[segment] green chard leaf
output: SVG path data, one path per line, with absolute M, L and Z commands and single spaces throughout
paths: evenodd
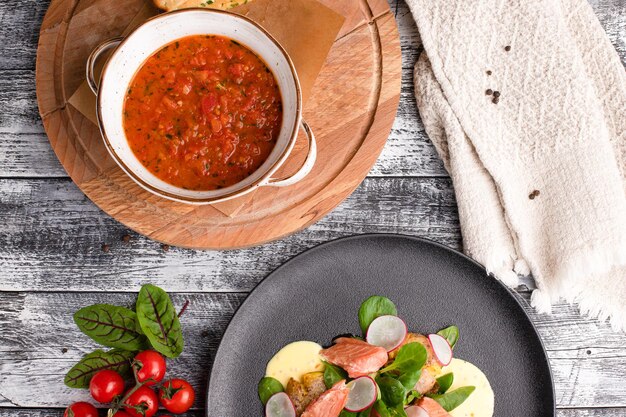
M 148 345 L 146 337 L 143 334 L 138 322 L 136 313 L 128 308 L 106 304 L 98 304 L 85 307 L 76 312 L 73 317 L 75 322 L 81 331 L 98 343 L 109 347 L 122 349 L 130 351 L 137 351 L 146 349 Z
M 474 386 L 464 386 L 466 387 L 461 387 L 449 392 L 442 394 L 431 395 L 430 397 L 439 403 L 445 410 L 449 412 L 456 408 L 460 405 L 474 392 L 475 388 Z
M 455 348 L 454 347 L 457 342 L 459 338 L 459 330 L 457 326 L 452 325 L 439 331 L 437 334 L 445 338 L 448 342 L 449 343 L 451 348 Z
M 346 372 L 341 368 L 335 365 L 325 362 L 324 361 L 325 366 L 324 373 L 324 382 L 327 388 L 329 389 L 336 383 L 342 380 L 347 380 L 348 376 Z
M 396 370 L 402 373 L 414 372 L 414 371 L 419 370 L 423 367 L 427 359 L 427 352 L 423 345 L 417 342 L 412 342 L 401 347 L 394 361 L 389 365 L 381 370 L 380 373 L 390 372 L 388 371 Z
M 453 383 L 454 377 L 453 373 L 448 373 L 436 379 L 439 386 L 438 392 L 439 394 L 443 394 L 448 391 L 448 390 L 451 386 Z
M 155 350 L 170 358 L 178 357 L 182 353 L 184 345 L 182 331 L 177 313 L 168 294 L 162 289 L 150 284 L 146 284 L 140 290 L 136 304 L 137 317 L 142 330 Z
M 90 380 L 95 373 L 101 370 L 113 370 L 119 373 L 124 377 L 130 376 L 130 362 L 136 353 L 119 349 L 114 349 L 107 352 L 99 349 L 86 355 L 75 365 L 68 372 L 65 377 L 64 382 L 69 388 L 88 388 Z
M 397 315 L 397 310 L 393 302 L 388 298 L 380 296 L 371 296 L 361 304 L 358 315 L 359 317 L 359 321 L 363 334 L 366 334 L 367 329 L 373 320 L 380 316 L 387 315 Z
M 387 376 L 381 376 L 376 379 L 381 395 L 381 399 L 385 404 L 385 405 L 390 407 L 394 407 L 400 404 L 403 405 L 404 400 L 406 395 L 406 390 L 400 381 L 394 378 Z
M 277 393 L 285 391 L 281 382 L 271 377 L 265 377 L 260 380 L 258 387 L 258 394 L 261 401 L 265 406 L 270 397 Z

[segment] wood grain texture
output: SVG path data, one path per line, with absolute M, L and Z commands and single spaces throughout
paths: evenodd
M 381 178 L 366 180 L 353 195 L 327 216 L 309 228 L 286 239 L 254 248 L 221 252 L 203 252 L 173 247 L 165 253 L 159 244 L 132 232 L 93 205 L 69 179 L 39 180 L 0 180 L 0 236 L 0 290 L 13 291 L 137 291 L 142 284 L 153 281 L 170 291 L 248 291 L 269 272 L 294 255 L 316 244 L 346 235 L 371 232 L 391 232 L 425 236 L 459 250 L 461 242 L 453 190 L 449 178 Z M 127 232 L 133 237 L 127 245 L 120 240 Z M 103 253 L 102 244 L 110 244 L 110 252 Z
M 310 225 L 331 210 L 358 186 L 375 162 L 385 143 L 394 120 L 400 96 L 401 54 L 396 22 L 386 2 L 371 0 L 330 2 L 346 16 L 363 18 L 345 21 L 344 32 L 335 40 L 302 113 L 317 137 L 317 159 L 313 170 L 305 179 L 289 187 L 263 187 L 241 201 L 235 210 L 204 206 L 193 206 L 160 198 L 144 190 L 123 173 L 106 151 L 99 129 L 66 101 L 84 80 L 84 63 L 91 50 L 100 42 L 123 30 L 142 7 L 144 0 L 133 0 L 121 8 L 108 1 L 53 0 L 42 24 L 37 60 L 36 80 L 39 109 L 51 144 L 61 163 L 75 183 L 100 208 L 128 227 L 155 240 L 182 247 L 228 249 L 255 245 L 280 238 Z M 279 178 L 290 175 L 298 169 L 306 153 L 306 145 L 300 140 L 274 177 Z
M 37 407 L 57 407 L 85 397 L 84 392 L 63 387 L 60 383 L 64 374 L 79 358 L 98 346 L 81 333 L 69 318 L 80 306 L 101 302 L 130 306 L 136 298 L 136 294 L 120 293 L 31 293 L 13 292 L 0 294 L 0 305 L 6 306 L 0 314 L 3 329 L 0 340 L 3 350 L 0 360 L 0 396 L 3 400 L 2 406 Z M 622 382 L 626 367 L 626 335 L 615 335 L 608 326 L 578 319 L 573 308 L 559 305 L 555 316 L 540 316 L 527 309 L 538 329 L 548 351 L 556 385 L 557 402 L 560 407 L 584 407 L 590 404 L 600 404 L 605 407 L 626 407 L 626 387 Z M 246 296 L 242 293 L 205 294 L 177 293 L 171 298 L 178 309 L 188 300 L 190 304 L 182 318 L 182 326 L 186 341 L 184 353 L 175 361 L 170 361 L 169 373 L 189 380 L 200 393 L 206 391 L 206 375 L 221 336 L 231 316 Z M 528 305 L 529 292 L 519 292 L 518 299 Z M 203 402 L 201 397 L 196 405 L 202 408 Z M 46 369 L 45 373 L 39 373 L 38 369 Z

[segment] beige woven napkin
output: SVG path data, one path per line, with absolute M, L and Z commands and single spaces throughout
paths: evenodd
M 537 287 L 532 296 L 532 305 L 542 312 L 549 312 L 552 304 L 562 298 L 578 303 L 582 312 L 604 320 L 610 318 L 614 329 L 626 330 L 626 74 L 623 66 L 586 0 L 407 0 L 417 24 L 425 50 L 416 65 L 414 79 L 418 107 L 426 129 L 452 177 L 457 198 L 465 251 L 509 286 L 516 286 L 518 274 L 533 274 Z

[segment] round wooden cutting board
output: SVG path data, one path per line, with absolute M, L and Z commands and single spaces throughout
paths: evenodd
M 52 0 L 42 25 L 37 58 L 37 96 L 43 123 L 54 151 L 72 179 L 85 194 L 104 211 L 128 227 L 155 240 L 177 246 L 202 249 L 227 249 L 254 245 L 277 239 L 305 228 L 332 210 L 359 185 L 375 162 L 385 143 L 394 120 L 400 95 L 401 67 L 400 42 L 394 17 L 386 0 L 320 0 L 324 4 L 345 16 L 346 20 L 313 87 L 304 109 L 304 117 L 315 132 L 318 142 L 318 158 L 313 171 L 303 181 L 286 188 L 261 188 L 242 199 L 215 205 L 197 206 L 174 202 L 155 196 L 136 185 L 115 163 L 105 149 L 98 127 L 67 101 L 84 81 L 84 67 L 89 53 L 103 40 L 119 35 L 144 5 L 144 0 L 126 0 L 123 7 L 103 7 L 96 13 L 80 13 L 89 7 L 98 7 L 99 0 Z M 308 149 L 303 136 L 298 141 L 292 155 L 278 173 L 278 177 L 289 175 L 298 169 Z

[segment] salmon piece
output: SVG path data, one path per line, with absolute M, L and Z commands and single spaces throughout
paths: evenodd
M 350 378 L 355 378 L 369 374 L 377 371 L 387 362 L 388 358 L 387 352 L 384 348 L 371 345 L 364 341 L 353 338 L 342 337 L 338 339 L 333 346 L 320 352 L 321 357 L 328 362 L 342 368 L 347 371 Z
M 436 391 L 437 387 L 437 382 L 433 375 L 438 375 L 440 372 L 442 367 L 436 358 L 428 337 L 415 333 L 408 333 L 405 339 L 400 346 L 389 353 L 389 359 L 395 359 L 400 348 L 406 344 L 416 342 L 422 344 L 425 348 L 427 352 L 427 359 L 420 378 L 413 389 L 417 390 L 420 394 L 424 394 Z
M 346 385 L 345 380 L 343 380 L 338 382 L 320 396 L 306 408 L 301 417 L 338 417 L 344 408 L 347 401 L 350 389 Z
M 415 385 L 413 389 L 421 394 L 435 393 L 439 389 L 436 378 L 432 374 L 430 370 L 426 368 L 424 368 L 421 373 L 420 378 Z
M 452 417 L 441 405 L 431 398 L 427 397 L 423 397 L 418 401 L 417 405 L 421 407 L 428 413 L 429 417 Z

